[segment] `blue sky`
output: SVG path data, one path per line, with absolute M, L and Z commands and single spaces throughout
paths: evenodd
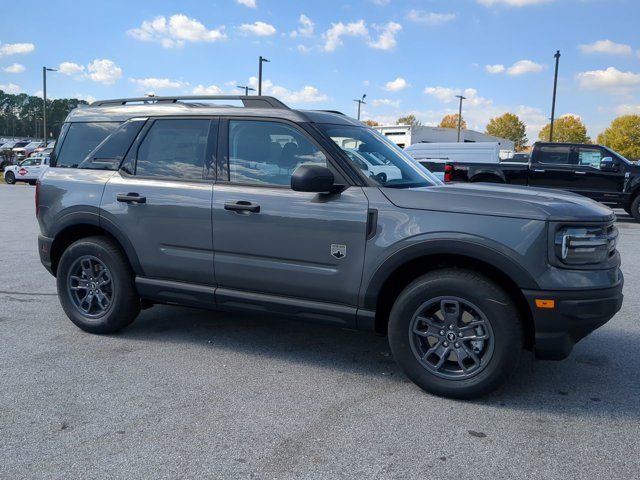
M 41 94 L 41 68 L 43 64 L 61 70 L 48 76 L 48 95 L 55 98 L 75 96 L 88 99 L 130 96 L 153 92 L 157 94 L 239 92 L 235 85 L 256 84 L 258 55 L 272 60 L 265 67 L 264 93 L 273 94 L 295 107 L 338 109 L 355 116 L 354 98 L 368 94 L 363 116 L 387 123 L 410 112 L 427 124 L 437 124 L 444 114 L 457 111 L 455 95 L 465 93 L 464 115 L 470 127 L 483 130 L 489 118 L 512 110 L 526 122 L 532 140 L 550 115 L 554 54 L 558 48 L 562 53 L 556 114 L 576 113 L 584 120 L 592 137 L 604 129 L 615 116 L 624 113 L 640 113 L 640 2 L 634 0 L 407 0 L 286 1 L 264 0 L 45 1 L 4 2 L 2 17 L 7 19 L 0 34 L 0 90 Z

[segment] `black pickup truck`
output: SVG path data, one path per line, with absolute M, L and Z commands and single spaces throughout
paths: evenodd
M 618 153 L 603 146 L 590 144 L 548 143 L 539 142 L 534 144 L 529 163 L 503 162 L 493 164 L 464 162 L 449 162 L 445 165 L 444 178 L 445 182 L 478 182 L 501 183 L 528 186 L 554 188 L 567 190 L 583 195 L 610 206 L 623 208 L 638 221 L 640 221 L 640 166 L 628 160 Z

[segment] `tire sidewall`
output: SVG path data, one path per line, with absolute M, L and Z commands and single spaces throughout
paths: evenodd
M 640 221 L 640 194 L 634 198 L 634 199 L 631 204 L 630 209 L 630 214 L 636 221 Z
M 7 172 L 4 177 L 7 184 L 11 185 L 15 184 L 15 174 L 14 176 L 13 172 Z
M 505 293 L 485 282 L 474 282 L 471 277 L 467 278 L 444 273 L 440 276 L 431 274 L 420 278 L 405 289 L 398 298 L 392 310 L 389 325 L 389 342 L 395 359 L 410 379 L 429 392 L 444 396 L 456 398 L 472 398 L 489 392 L 505 381 L 518 361 L 522 348 L 522 329 L 515 309 Z M 461 298 L 477 306 L 487 317 L 493 332 L 493 354 L 489 362 L 481 372 L 467 379 L 451 380 L 438 377 L 423 367 L 413 353 L 410 341 L 410 327 L 414 314 L 425 301 L 442 296 L 453 296 Z

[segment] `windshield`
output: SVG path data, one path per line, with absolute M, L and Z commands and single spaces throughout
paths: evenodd
M 327 124 L 318 124 L 319 128 L 345 153 L 350 162 L 363 172 L 373 183 L 379 186 L 395 188 L 412 188 L 438 185 L 443 183 L 425 168 L 420 165 L 397 146 L 374 130 L 364 127 Z

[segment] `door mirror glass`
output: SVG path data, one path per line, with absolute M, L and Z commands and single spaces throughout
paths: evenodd
M 612 157 L 604 157 L 601 161 L 599 166 L 601 171 L 607 171 L 611 172 L 613 171 L 617 171 L 618 167 L 617 163 L 616 163 Z
M 311 165 L 308 164 L 297 167 L 291 176 L 291 187 L 293 191 L 323 193 L 327 193 L 333 190 L 335 179 L 333 174 L 327 167 L 319 165 Z

